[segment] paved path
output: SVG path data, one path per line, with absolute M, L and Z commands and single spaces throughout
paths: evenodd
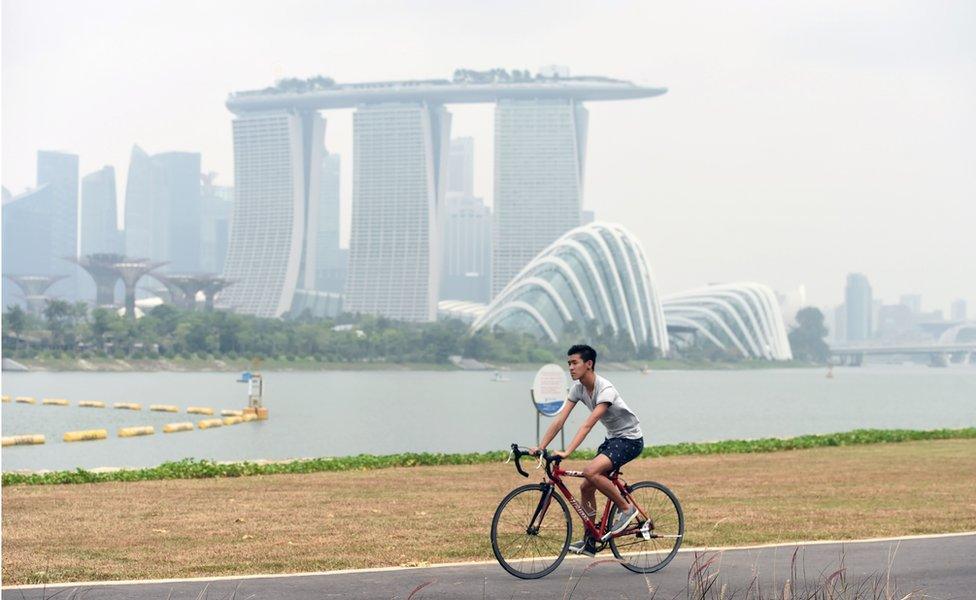
M 568 558 L 559 569 L 540 581 L 521 581 L 507 574 L 495 563 L 468 564 L 429 568 L 397 569 L 282 576 L 112 584 L 91 584 L 36 588 L 4 588 L 2 599 L 35 599 L 110 600 L 127 598 L 215 600 L 336 598 L 375 599 L 406 599 L 417 586 L 430 583 L 414 595 L 414 599 L 449 599 L 576 598 L 650 598 L 654 588 L 658 600 L 684 599 L 688 573 L 697 556 L 695 552 L 681 552 L 663 572 L 646 576 L 632 574 L 617 564 L 593 559 Z M 797 559 L 809 582 L 818 582 L 837 569 L 842 559 L 849 583 L 884 574 L 890 561 L 892 582 L 903 595 L 914 590 L 923 590 L 929 599 L 976 599 L 976 533 L 957 535 L 854 542 L 802 544 Z M 747 589 L 757 572 L 766 596 L 782 589 L 796 544 L 711 551 L 705 557 L 716 559 L 711 570 L 719 572 L 718 585 L 727 584 L 729 591 Z

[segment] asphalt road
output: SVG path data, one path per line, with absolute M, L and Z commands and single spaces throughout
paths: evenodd
M 822 544 L 787 545 L 723 550 L 703 553 L 681 552 L 663 572 L 644 576 L 633 574 L 601 554 L 594 559 L 568 558 L 558 569 L 542 580 L 523 581 L 510 576 L 495 563 L 283 576 L 109 584 L 78 584 L 45 588 L 3 588 L 2 599 L 43 599 L 100 600 L 129 598 L 214 600 L 335 598 L 370 599 L 407 599 L 419 585 L 413 599 L 452 599 L 573 598 L 686 599 L 689 570 L 699 561 L 714 559 L 708 572 L 716 574 L 715 599 L 721 586 L 727 586 L 726 598 L 737 589 L 741 598 L 749 586 L 758 580 L 765 597 L 779 597 L 790 574 L 791 559 L 797 547 L 797 589 L 816 586 L 842 566 L 848 585 L 866 585 L 864 598 L 876 598 L 874 590 L 884 587 L 886 573 L 890 574 L 890 587 L 899 591 L 898 600 L 911 591 L 924 591 L 926 599 L 976 599 L 976 533 L 955 536 Z

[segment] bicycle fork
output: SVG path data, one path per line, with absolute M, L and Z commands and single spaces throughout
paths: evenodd
M 543 520 L 550 505 L 554 488 L 553 484 L 543 483 L 544 490 L 532 518 L 527 526 L 526 533 L 529 535 L 537 535 L 541 526 Z

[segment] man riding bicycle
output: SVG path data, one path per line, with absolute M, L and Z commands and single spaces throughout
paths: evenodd
M 574 345 L 567 351 L 569 371 L 575 383 L 571 386 L 566 405 L 547 430 L 538 447 L 531 448 L 534 454 L 544 449 L 563 427 L 573 409 L 581 401 L 592 411 L 566 449 L 552 454 L 566 458 L 580 446 L 598 420 L 607 429 L 607 437 L 598 449 L 598 453 L 583 470 L 584 480 L 581 486 L 581 493 L 584 509 L 592 520 L 596 513 L 595 490 L 599 490 L 616 504 L 619 515 L 604 539 L 624 530 L 637 514 L 637 509 L 624 498 L 607 476 L 640 455 L 644 443 L 638 417 L 629 408 L 609 380 L 595 373 L 596 351 L 588 345 Z M 583 539 L 571 545 L 570 551 L 594 557 L 596 551 L 593 539 L 586 534 Z

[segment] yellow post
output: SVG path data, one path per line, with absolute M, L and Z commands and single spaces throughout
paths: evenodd
M 30 435 L 20 435 L 4 437 L 2 439 L 2 446 L 4 447 L 16 445 L 36 445 L 45 443 L 45 436 L 38 434 L 32 434 Z
M 130 437 L 148 435 L 153 435 L 155 431 L 153 426 L 135 426 L 129 427 L 119 428 L 117 433 L 118 437 Z
M 175 423 L 171 423 L 164 425 L 163 430 L 164 433 L 169 433 L 185 431 L 191 431 L 195 428 L 192 422 L 177 422 Z
M 63 442 L 72 442 L 107 439 L 107 429 L 97 429 L 95 430 L 86 430 L 66 432 L 63 437 Z

